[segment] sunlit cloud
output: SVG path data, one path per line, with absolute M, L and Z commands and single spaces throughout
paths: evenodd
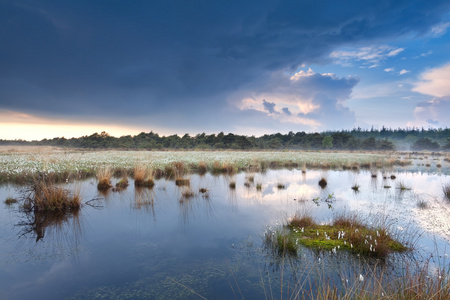
M 399 75 L 403 75 L 411 72 L 409 71 L 411 70 L 402 69 L 399 73 Z
M 332 73 L 316 73 L 310 68 L 307 70 L 301 70 L 290 76 L 280 72 L 274 74 L 269 83 L 253 90 L 245 90 L 234 96 L 231 101 L 235 103 L 238 108 L 243 111 L 247 111 L 251 110 L 259 112 L 268 117 L 282 123 L 288 123 L 305 125 L 309 129 L 315 130 L 321 128 L 326 128 L 336 121 L 340 117 L 342 125 L 342 118 L 347 122 L 353 122 L 354 116 L 352 112 L 342 104 L 350 97 L 352 89 L 359 81 L 355 78 L 341 78 Z
M 404 51 L 404 48 L 398 48 L 385 45 L 380 46 L 364 47 L 354 49 L 350 49 L 334 51 L 330 54 L 330 57 L 335 60 L 336 63 L 345 66 L 351 66 L 355 62 L 360 62 L 366 65 L 370 68 L 378 67 L 388 58 L 396 56 L 400 53 Z
M 447 30 L 450 26 L 450 22 L 445 22 L 447 23 L 441 23 L 431 28 L 431 34 L 436 37 L 439 37 L 444 35 L 445 33 L 446 35 Z
M 414 85 L 413 91 L 428 95 L 439 97 L 450 96 L 450 63 L 449 63 L 441 67 L 431 69 L 425 72 L 420 75 L 420 79 Z
M 0 139 L 9 139 L 40 140 L 45 138 L 50 139 L 56 137 L 63 137 L 67 138 L 78 137 L 92 134 L 92 133 L 105 131 L 114 136 L 119 136 L 131 134 L 137 134 L 143 131 L 139 128 L 116 124 L 108 124 L 106 123 L 98 124 L 86 122 L 77 122 L 60 119 L 40 117 L 24 113 L 12 111 L 0 110 Z

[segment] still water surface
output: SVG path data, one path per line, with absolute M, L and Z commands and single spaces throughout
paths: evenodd
M 182 197 L 185 187 L 176 187 L 173 181 L 157 180 L 154 189 L 135 189 L 132 181 L 127 189 L 121 192 L 98 193 L 95 180 L 65 184 L 68 189 L 81 188 L 84 205 L 78 215 L 61 217 L 55 220 L 42 220 L 40 228 L 32 228 L 28 225 L 34 218 L 19 211 L 19 204 L 8 206 L 2 203 L 8 197 L 22 198 L 24 188 L 15 186 L 0 187 L 0 298 L 5 299 L 197 299 L 201 296 L 209 299 L 252 298 L 280 298 L 280 285 L 294 285 L 301 275 L 296 268 L 301 265 L 302 271 L 326 267 L 332 280 L 365 272 L 360 258 L 346 253 L 332 254 L 300 249 L 298 259 L 286 264 L 264 247 L 264 234 L 268 228 L 277 228 L 297 212 L 308 212 L 321 222 L 329 222 L 335 214 L 342 212 L 357 212 L 370 222 L 387 215 L 395 231 L 421 234 L 416 249 L 410 256 L 418 260 L 438 251 L 444 260 L 450 243 L 450 204 L 443 198 L 442 188 L 450 179 L 441 173 L 399 172 L 377 173 L 376 179 L 367 171 L 307 171 L 305 175 L 299 170 L 272 170 L 266 173 L 240 174 L 232 176 L 190 175 L 190 187 L 195 195 L 188 199 Z M 321 177 L 327 178 L 328 184 L 324 190 L 317 185 Z M 412 189 L 402 191 L 397 188 L 400 183 Z M 419 201 L 425 202 L 428 208 L 422 209 L 417 206 Z M 229 189 L 230 181 L 236 181 L 236 189 Z M 356 183 L 360 186 L 358 193 L 350 188 Z M 209 190 L 206 194 L 199 193 L 200 187 Z M 253 175 L 254 181 L 245 185 Z M 389 179 L 393 173 L 397 178 Z M 255 187 L 261 183 L 260 191 Z

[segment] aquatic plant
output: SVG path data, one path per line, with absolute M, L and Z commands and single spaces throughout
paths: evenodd
M 111 182 L 112 172 L 110 168 L 105 167 L 103 168 L 98 169 L 97 173 L 97 177 L 98 183 L 97 188 L 100 190 L 104 190 L 108 189 L 113 186 L 112 185 Z
M 280 189 L 285 189 L 286 187 L 286 185 L 282 183 L 277 183 L 277 188 Z
M 411 188 L 404 183 L 405 182 L 400 181 L 397 186 L 397 189 L 400 189 L 402 191 L 411 190 Z
M 444 195 L 448 201 L 449 199 L 450 201 L 450 184 L 446 184 L 443 187 L 443 191 Z
M 70 192 L 64 189 L 60 186 L 54 185 L 54 184 L 43 179 L 37 179 L 34 183 L 31 189 L 31 195 L 27 197 L 23 205 L 23 208 L 28 211 L 50 211 L 65 212 L 77 210 L 81 207 L 80 189 L 75 189 L 74 191 Z
M 351 188 L 352 189 L 356 192 L 358 192 L 360 187 L 360 184 L 359 186 L 356 182 Z
M 325 177 L 323 177 L 319 180 L 318 184 L 323 190 L 327 185 L 327 181 Z
M 10 197 L 9 197 L 5 199 L 4 202 L 6 205 L 10 205 L 14 204 L 18 202 L 17 199 Z
M 187 200 L 191 198 L 195 195 L 191 188 L 190 188 L 186 186 L 183 190 L 181 194 L 182 196 L 183 197 L 179 200 L 182 201 Z
M 143 187 L 152 188 L 154 185 L 154 178 L 153 169 L 148 167 L 139 165 L 134 168 L 134 185 L 137 187 Z
M 428 207 L 428 203 L 424 200 L 422 199 L 418 199 L 420 200 L 417 200 L 416 204 L 418 208 L 423 209 L 427 209 Z
M 256 185 L 256 189 L 257 191 L 261 191 L 262 189 L 262 184 L 261 183 L 257 183 Z
M 231 181 L 229 184 L 230 189 L 236 189 L 236 182 L 235 181 Z
M 286 226 L 292 230 L 286 233 L 286 240 L 294 239 L 297 243 L 307 247 L 336 251 L 339 250 L 346 250 L 354 253 L 368 255 L 368 256 L 385 257 L 391 252 L 400 252 L 408 250 L 406 246 L 395 240 L 388 234 L 389 229 L 381 226 L 373 227 L 366 225 L 355 215 L 340 215 L 336 217 L 331 225 L 318 225 L 310 216 L 296 217 L 292 218 Z

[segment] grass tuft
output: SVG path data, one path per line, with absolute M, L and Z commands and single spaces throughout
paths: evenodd
M 32 190 L 32 195 L 27 198 L 23 206 L 25 210 L 67 212 L 78 210 L 81 206 L 80 190 L 76 190 L 71 193 L 63 188 L 45 180 L 36 180 L 33 185 Z
M 405 183 L 401 181 L 397 186 L 397 189 L 400 189 L 402 191 L 411 190 L 411 188 L 409 186 L 405 185 Z
M 281 183 L 278 183 L 277 186 L 278 189 L 285 189 L 286 188 L 285 184 Z
M 112 172 L 110 168 L 99 168 L 97 172 L 97 177 L 98 183 L 97 188 L 100 190 L 104 190 L 108 189 L 113 186 L 112 185 L 111 182 Z
M 154 173 L 152 168 L 150 168 L 143 166 L 136 166 L 134 169 L 134 183 L 136 187 L 141 187 L 152 188 L 154 185 Z
M 450 201 L 450 184 L 447 184 L 443 186 L 443 191 L 444 195 L 448 201 L 449 199 Z
M 327 185 L 327 181 L 323 176 L 318 183 L 321 188 L 324 189 Z
M 8 197 L 8 198 L 4 200 L 4 202 L 6 205 L 10 205 L 14 204 L 18 202 L 17 199 L 10 197 Z

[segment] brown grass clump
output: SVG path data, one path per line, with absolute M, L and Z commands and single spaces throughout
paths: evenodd
M 33 193 L 25 202 L 23 207 L 27 210 L 42 211 L 51 211 L 64 212 L 78 210 L 81 206 L 81 202 L 80 191 L 76 190 L 71 193 L 61 187 L 55 185 L 51 183 L 44 180 L 37 180 L 34 184 L 32 189 Z
M 100 190 L 105 190 L 110 188 L 111 186 L 112 188 L 111 180 L 112 174 L 111 169 L 107 168 L 101 168 L 97 171 L 97 175 L 98 183 L 97 188 Z
M 288 224 L 289 227 L 296 227 L 301 228 L 308 227 L 312 226 L 316 224 L 312 218 L 312 217 L 307 215 L 300 217 L 296 215 L 290 220 L 290 221 Z
M 220 174 L 220 173 L 224 174 L 228 174 L 230 175 L 236 173 L 237 169 L 237 167 L 231 163 L 225 162 L 226 163 L 221 163 L 217 161 L 216 160 L 213 164 L 212 169 L 212 173 L 216 174 Z
M 186 186 L 182 192 L 182 197 L 180 201 L 187 200 L 195 196 L 195 195 L 191 188 L 187 187 Z
M 154 184 L 153 170 L 144 166 L 136 166 L 134 169 L 134 183 L 136 187 L 144 187 L 151 188 L 155 185 Z
M 277 188 L 280 189 L 285 189 L 286 187 L 286 185 L 282 183 L 277 183 Z
M 199 174 L 204 175 L 207 171 L 207 166 L 206 162 L 202 161 L 200 162 L 199 162 L 198 166 L 198 170 Z
M 444 195 L 448 201 L 449 199 L 450 201 L 450 184 L 447 184 L 443 186 L 443 191 Z
M 178 186 L 189 186 L 190 184 L 190 179 L 181 178 L 177 178 L 175 181 L 175 184 Z
M 5 199 L 4 203 L 7 205 L 11 205 L 18 202 L 15 198 L 7 197 L 9 198 Z
M 321 188 L 324 189 L 327 185 L 327 181 L 323 176 L 318 183 Z

